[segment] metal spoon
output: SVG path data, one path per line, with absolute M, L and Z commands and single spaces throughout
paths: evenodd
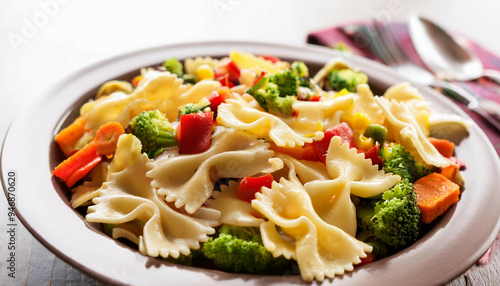
M 477 79 L 482 76 L 486 76 L 500 84 L 500 72 L 495 70 L 485 69 L 479 59 L 473 52 L 473 51 L 462 45 L 439 26 L 429 20 L 417 15 L 412 15 L 409 19 L 408 25 L 410 37 L 417 52 L 427 67 L 440 77 L 446 80 L 454 80 L 465 81 Z

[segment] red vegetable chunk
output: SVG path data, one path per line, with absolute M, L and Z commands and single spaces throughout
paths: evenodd
M 344 122 L 339 124 L 324 131 L 324 139 L 317 141 L 313 141 L 314 147 L 319 158 L 322 162 L 326 162 L 327 153 L 332 137 L 337 136 L 341 137 L 342 144 L 348 143 L 350 148 L 355 148 L 355 145 L 352 130 L 347 123 Z
M 218 91 L 213 91 L 209 97 L 207 98 L 210 102 L 210 108 L 214 113 L 215 118 L 217 115 L 218 106 L 223 103 L 229 98 L 230 98 L 229 91 L 225 89 L 221 89 Z
M 240 72 L 240 70 L 236 64 L 231 60 L 228 59 L 220 63 L 220 65 L 216 68 L 215 73 L 215 78 L 218 79 L 227 76 L 227 79 L 233 83 L 233 85 L 239 82 Z M 230 85 L 225 85 L 228 86 Z
M 270 174 L 259 177 L 246 177 L 241 180 L 238 190 L 238 196 L 241 200 L 245 201 L 250 202 L 254 199 L 257 192 L 261 192 L 261 188 L 264 187 L 271 188 L 273 180 L 273 176 Z
M 273 55 L 262 55 L 260 56 L 266 60 L 273 62 L 271 63 L 276 63 L 282 60 L 279 59 L 279 58 Z
M 179 128 L 179 154 L 196 154 L 201 153 L 209 149 L 210 145 L 210 139 L 212 130 L 213 118 L 213 112 L 207 112 L 203 113 L 192 113 L 181 116 Z
M 370 159 L 372 161 L 372 165 L 378 165 L 379 169 L 382 169 L 383 167 L 383 160 L 379 155 L 379 144 L 376 144 L 369 150 L 364 153 L 366 159 Z
M 71 187 L 77 182 L 81 179 L 97 165 L 102 160 L 102 156 L 96 151 L 94 142 L 92 141 L 86 145 L 71 156 L 62 162 L 53 170 L 52 174 L 57 177 L 61 178 L 66 184 L 69 187 Z

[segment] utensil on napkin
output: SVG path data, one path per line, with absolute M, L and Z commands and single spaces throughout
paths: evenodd
M 364 37 L 371 48 L 372 52 L 386 64 L 390 66 L 409 79 L 428 86 L 441 88 L 446 91 L 445 94 L 450 95 L 469 109 L 480 116 L 487 121 L 500 133 L 500 104 L 488 99 L 482 98 L 452 83 L 445 81 L 436 79 L 434 75 L 412 62 L 405 53 L 389 27 L 384 22 L 374 21 L 358 27 L 355 33 L 359 33 L 359 37 Z
M 411 40 L 418 54 L 428 68 L 444 79 L 449 80 L 456 80 L 463 81 L 474 80 L 482 76 L 486 76 L 500 84 L 500 72 L 492 69 L 485 69 L 479 59 L 472 50 L 462 44 L 448 33 L 446 30 L 430 20 L 417 15 L 411 15 L 408 21 L 408 29 Z

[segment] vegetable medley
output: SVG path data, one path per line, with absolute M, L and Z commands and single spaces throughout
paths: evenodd
M 161 65 L 145 68 L 129 82 L 115 80 L 104 83 L 95 98 L 83 105 L 78 118 L 56 135 L 55 140 L 67 158 L 53 170 L 53 175 L 61 179 L 71 191 L 71 205 L 85 212 L 87 221 L 102 223 L 106 233 L 114 238 L 135 244 L 143 254 L 191 266 L 217 269 L 229 272 L 268 275 L 300 274 L 305 281 L 331 278 L 390 255 L 414 243 L 428 226 L 458 201 L 464 183 L 460 173 L 466 164 L 455 156 L 455 141 L 432 137 L 431 111 L 428 104 L 415 88 L 406 83 L 395 85 L 381 95 L 374 95 L 370 89 L 368 76 L 339 58 L 332 59 L 313 77 L 304 61 L 287 62 L 272 56 L 233 51 L 224 59 L 200 57 L 182 62 L 175 58 L 168 59 Z M 448 124 L 463 124 L 463 120 L 448 116 Z

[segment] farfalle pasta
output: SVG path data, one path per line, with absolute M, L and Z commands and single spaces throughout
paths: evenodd
M 172 57 L 159 66 L 145 67 L 130 81 L 109 81 L 104 83 L 95 98 L 82 105 L 78 119 L 58 133 L 54 139 L 68 157 L 54 168 L 53 174 L 70 189 L 71 205 L 83 213 L 88 222 L 101 223 L 104 232 L 112 238 L 135 245 L 141 254 L 195 267 L 212 267 L 223 271 L 261 275 L 300 275 L 304 281 L 331 279 L 395 252 L 415 242 L 422 234 L 420 216 L 437 217 L 452 204 L 420 207 L 419 188 L 431 176 L 441 176 L 449 185 L 464 186 L 460 171 L 465 165 L 453 153 L 453 143 L 429 135 L 442 133 L 447 120 L 439 120 L 440 130 L 434 133 L 428 119 L 433 118 L 428 104 L 417 89 L 406 83 L 394 85 L 381 95 L 372 93 L 367 75 L 341 58 L 332 59 L 313 77 L 304 61 L 287 62 L 270 55 L 261 56 L 241 51 L 230 51 L 226 58 L 202 56 L 181 61 Z M 466 121 L 453 117 L 453 124 Z

